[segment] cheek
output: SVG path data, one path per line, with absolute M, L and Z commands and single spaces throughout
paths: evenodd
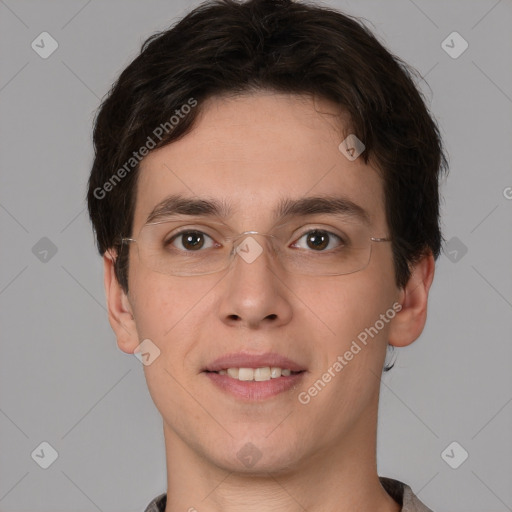
M 311 319 L 311 326 L 316 325 L 318 335 L 322 340 L 322 348 L 328 359 L 332 359 L 348 350 L 354 340 L 367 338 L 377 349 L 373 350 L 369 342 L 356 358 L 362 363 L 367 357 L 383 357 L 385 353 L 389 323 L 379 319 L 389 310 L 398 297 L 398 290 L 395 285 L 392 261 L 384 253 L 363 271 L 343 276 L 316 278 L 309 281 L 304 280 L 296 282 L 293 290 L 300 299 L 300 303 L 304 310 L 303 314 Z M 375 327 L 379 331 L 375 335 Z M 330 362 L 326 360 L 322 364 Z
M 318 285 L 316 292 L 307 294 L 305 286 L 301 290 L 301 299 L 315 312 L 314 317 L 309 311 L 308 329 L 316 331 L 315 365 L 310 376 L 299 391 L 301 402 L 311 401 L 308 406 L 319 422 L 325 425 L 325 439 L 339 437 L 377 398 L 380 385 L 380 377 L 385 358 L 390 317 L 386 323 L 380 317 L 392 308 L 396 293 L 393 274 L 388 275 L 388 265 L 384 264 L 361 272 L 329 279 L 323 286 Z
M 162 395 L 162 390 L 175 390 L 171 394 L 178 396 L 179 387 L 171 376 L 175 376 L 185 371 L 183 364 L 197 334 L 196 330 L 198 325 L 197 312 L 197 303 L 204 294 L 204 289 L 193 285 L 195 283 L 155 273 L 143 272 L 134 273 L 130 285 L 132 306 L 139 340 L 150 339 L 158 348 L 160 352 L 158 356 L 151 365 L 143 367 L 150 392 L 156 404 Z
M 343 332 L 351 326 L 364 328 L 370 320 L 373 322 L 392 305 L 398 294 L 392 278 L 375 276 L 370 272 L 362 272 L 343 276 L 328 277 L 328 282 L 324 285 L 319 284 L 308 286 L 304 283 L 295 288 L 297 295 L 301 300 L 319 319 L 325 321 L 326 327 L 336 332 Z
M 134 274 L 130 286 L 132 297 L 132 304 L 137 332 L 140 340 L 148 338 L 156 344 L 161 352 L 160 362 L 164 361 L 169 370 L 194 374 L 196 369 L 188 365 L 189 354 L 195 350 L 197 345 L 204 336 L 205 332 L 211 332 L 211 325 L 214 320 L 211 313 L 212 306 L 211 302 L 215 296 L 215 286 L 221 277 L 214 277 L 210 279 L 200 277 L 196 279 L 165 275 L 142 271 Z
M 192 280 L 182 279 L 142 270 L 134 272 L 130 283 L 131 299 L 137 329 L 139 336 L 162 341 L 172 336 L 174 330 L 179 329 L 180 323 L 187 320 L 187 315 L 205 293 L 204 286 L 200 286 Z

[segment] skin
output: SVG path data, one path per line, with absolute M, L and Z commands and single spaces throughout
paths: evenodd
M 150 338 L 162 353 L 144 372 L 151 395 L 163 419 L 168 477 L 168 498 L 166 512 L 196 511 L 353 511 L 358 510 L 397 511 L 401 508 L 380 486 L 376 466 L 376 439 L 379 390 L 387 343 L 399 347 L 412 343 L 422 332 L 426 318 L 428 292 L 434 275 L 434 260 L 429 253 L 412 268 L 412 277 L 403 289 L 396 288 L 390 243 L 374 243 L 369 265 L 363 271 L 336 277 L 297 276 L 285 273 L 264 254 L 249 265 L 237 257 L 229 271 L 205 276 L 179 277 L 159 274 L 140 264 L 134 244 L 130 250 L 129 293 L 125 294 L 114 276 L 111 253 L 104 256 L 105 283 L 110 321 L 121 350 L 131 354 L 143 339 Z M 216 97 L 204 103 L 195 128 L 182 139 L 149 154 L 141 163 L 133 231 L 136 235 L 153 207 L 170 193 L 230 200 L 235 208 L 232 216 L 224 220 L 236 233 L 251 230 L 268 233 L 274 224 L 270 214 L 279 199 L 338 193 L 360 205 L 369 213 L 373 236 L 383 237 L 388 234 L 381 177 L 372 165 L 365 165 L 361 158 L 350 162 L 337 148 L 349 131 L 340 129 L 347 124 L 335 105 L 327 101 L 266 91 L 234 97 Z M 278 352 L 304 365 L 308 371 L 298 387 L 261 402 L 244 403 L 218 390 L 200 370 L 220 355 L 237 351 L 252 353 Z M 297 399 L 298 393 L 308 389 L 350 346 L 359 333 L 376 322 L 396 301 L 403 309 L 306 406 Z M 252 443 L 262 456 L 254 466 L 245 468 L 236 455 L 246 443 Z M 312 221 L 328 224 L 330 219 L 317 214 Z

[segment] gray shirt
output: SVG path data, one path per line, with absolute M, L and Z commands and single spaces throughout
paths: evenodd
M 381 483 L 386 491 L 397 503 L 401 505 L 401 512 L 432 512 L 432 510 L 424 505 L 414 494 L 409 486 L 397 480 L 383 477 L 379 477 Z M 150 502 L 144 512 L 165 512 L 167 494 L 165 493 L 158 496 Z

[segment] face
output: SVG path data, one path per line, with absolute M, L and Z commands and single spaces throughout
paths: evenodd
M 142 340 L 149 339 L 160 349 L 160 356 L 144 369 L 149 391 L 164 420 L 166 441 L 178 445 L 228 471 L 271 471 L 314 464 L 320 454 L 342 450 L 374 436 L 380 379 L 389 333 L 394 321 L 393 306 L 401 297 L 395 283 L 390 243 L 373 243 L 369 265 L 357 272 L 340 276 L 300 275 L 287 272 L 272 253 L 271 237 L 253 236 L 263 251 L 250 264 L 237 254 L 228 269 L 207 275 L 175 276 L 158 272 L 141 262 L 136 244 L 130 244 L 129 290 L 126 300 L 136 333 L 120 347 L 131 353 Z M 276 225 L 275 208 L 284 200 L 295 201 L 310 197 L 336 197 L 363 210 L 370 237 L 388 236 L 381 177 L 360 158 L 350 161 L 337 147 L 348 134 L 342 116 L 334 104 L 305 97 L 262 92 L 233 98 L 214 98 L 205 103 L 193 131 L 178 141 L 151 153 L 142 161 L 138 184 L 133 234 L 136 238 L 153 209 L 171 195 L 227 203 L 231 209 L 228 216 L 180 215 L 180 224 L 208 234 L 203 250 L 214 250 L 218 230 L 212 222 L 222 221 L 229 235 L 249 231 L 272 233 Z M 234 358 L 218 363 L 224 367 L 292 367 L 302 372 L 261 382 L 238 381 L 228 375 L 206 372 L 223 356 Z M 337 218 L 351 219 L 356 224 L 362 222 L 359 213 L 337 217 L 331 213 L 319 213 L 287 219 L 298 237 L 290 238 L 288 246 L 310 228 L 337 228 Z M 302 251 L 315 251 L 304 236 L 300 246 Z M 183 236 L 174 245 L 184 251 Z M 272 359 L 270 353 L 289 360 Z

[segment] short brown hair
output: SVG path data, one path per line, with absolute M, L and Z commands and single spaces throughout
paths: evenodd
M 181 138 L 190 131 L 205 99 L 220 94 L 236 94 L 261 89 L 298 94 L 310 94 L 336 102 L 350 117 L 350 130 L 366 145 L 362 157 L 366 163 L 372 158 L 383 178 L 387 221 L 391 235 L 397 286 L 403 287 L 410 276 L 409 266 L 430 250 L 438 258 L 442 240 L 439 224 L 438 174 L 448 168 L 438 128 L 412 78 L 417 72 L 389 52 L 359 20 L 332 9 L 290 0 L 251 0 L 241 3 L 234 0 L 214 0 L 203 3 L 171 28 L 147 38 L 140 53 L 121 74 L 101 106 L 95 120 L 94 137 L 95 157 L 89 181 L 88 206 L 100 254 L 111 248 L 118 252 L 115 269 L 117 278 L 124 290 L 128 290 L 128 256 L 121 248 L 120 237 L 131 236 L 135 202 L 138 162 L 133 162 L 133 169 L 126 166 L 137 150 L 145 145 L 157 127 L 164 126 L 177 111 L 194 99 L 196 105 L 156 142 L 151 150 L 161 147 Z

